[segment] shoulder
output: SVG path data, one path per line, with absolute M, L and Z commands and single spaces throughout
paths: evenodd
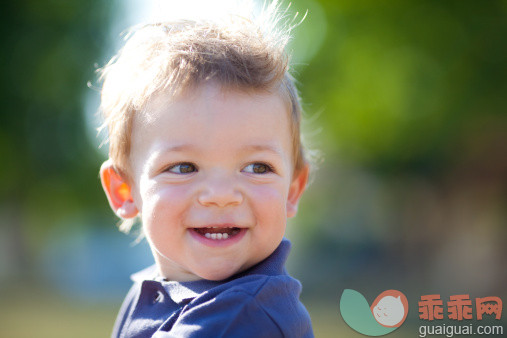
M 236 290 L 233 288 L 228 292 L 236 292 L 239 294 L 244 293 L 250 295 L 250 301 L 255 303 L 258 308 L 266 314 L 280 329 L 284 336 L 295 337 L 304 337 L 311 336 L 312 330 L 310 317 L 306 309 L 299 299 L 302 288 L 300 283 L 295 279 L 287 275 L 280 275 L 276 276 L 267 276 L 257 281 L 259 285 L 255 292 L 250 291 L 251 289 L 243 290 Z

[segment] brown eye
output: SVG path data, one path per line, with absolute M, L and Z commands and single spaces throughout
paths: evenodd
M 256 173 L 264 173 L 268 171 L 268 169 L 266 165 L 262 164 L 254 164 L 253 168 L 253 172 Z
M 247 166 L 242 170 L 245 172 L 259 174 L 264 174 L 268 173 L 272 171 L 270 167 L 266 164 L 260 163 L 252 163 Z
M 197 171 L 196 166 L 190 163 L 180 163 L 169 168 L 168 171 L 178 174 L 184 174 L 193 173 L 193 172 Z

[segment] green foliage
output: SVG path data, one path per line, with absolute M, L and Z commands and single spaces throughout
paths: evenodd
M 5 164 L 0 167 L 0 201 L 23 206 L 22 209 L 35 205 L 38 212 L 48 211 L 37 216 L 43 219 L 74 205 L 81 207 L 98 204 L 100 189 L 97 181 L 98 159 L 96 153 L 87 142 L 83 119 L 84 97 L 87 89 L 86 82 L 94 78 L 94 64 L 100 60 L 110 19 L 110 4 L 100 0 L 72 1 L 33 1 L 26 0 L 5 3 L 1 13 L 2 57 L 0 69 L 3 79 L 1 87 L 2 109 L 0 120 L 0 156 Z
M 304 99 L 312 104 L 310 110 L 323 111 L 319 123 L 326 126 L 324 130 L 328 151 L 350 161 L 388 172 L 408 171 L 437 174 L 442 172 L 461 156 L 465 144 L 475 143 L 483 152 L 495 145 L 483 141 L 484 134 L 507 127 L 506 105 L 507 69 L 505 62 L 507 47 L 503 40 L 507 32 L 506 3 L 499 1 L 478 2 L 473 1 L 327 1 L 321 0 L 321 4 L 326 15 L 327 29 L 325 41 L 317 56 L 300 72 Z M 306 22 L 301 26 L 301 30 L 312 27 L 311 11 Z M 474 158 L 481 150 L 465 156 L 479 162 L 483 157 Z

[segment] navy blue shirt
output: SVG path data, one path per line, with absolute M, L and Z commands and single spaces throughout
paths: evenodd
M 122 305 L 115 324 L 112 337 L 293 337 L 314 337 L 309 314 L 299 299 L 301 284 L 287 274 L 284 265 L 290 250 L 290 242 L 285 238 L 276 250 L 268 258 L 249 269 L 228 279 L 221 281 L 202 280 L 185 282 L 164 281 L 157 277 L 156 267 L 152 266 L 132 276 L 134 283 Z

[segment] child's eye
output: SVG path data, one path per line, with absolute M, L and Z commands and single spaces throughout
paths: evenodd
M 265 174 L 271 172 L 273 172 L 273 169 L 269 165 L 262 163 L 253 163 L 248 165 L 242 170 L 245 172 L 259 174 Z
M 179 163 L 168 168 L 167 171 L 178 174 L 185 174 L 192 173 L 197 171 L 197 169 L 195 165 L 191 163 Z

